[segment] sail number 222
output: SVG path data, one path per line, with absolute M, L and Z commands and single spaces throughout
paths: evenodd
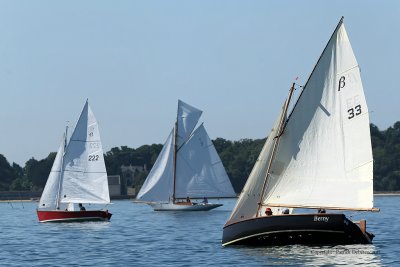
M 89 157 L 88 161 L 97 161 L 99 159 L 99 155 L 89 155 Z

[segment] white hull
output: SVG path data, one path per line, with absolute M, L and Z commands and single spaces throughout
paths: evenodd
M 191 205 L 180 204 L 168 203 L 148 203 L 149 205 L 153 207 L 154 211 L 207 211 L 221 206 L 224 204 L 215 204 L 207 203 L 209 204 L 199 203 L 195 203 Z

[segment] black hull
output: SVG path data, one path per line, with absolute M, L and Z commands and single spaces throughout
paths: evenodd
M 280 215 L 255 218 L 224 226 L 222 242 L 223 246 L 232 245 L 242 245 L 265 246 L 286 245 L 296 244 L 317 245 L 355 244 L 370 244 L 374 235 L 368 233 L 364 234 L 356 224 L 346 218 L 344 214 L 296 214 L 292 215 Z

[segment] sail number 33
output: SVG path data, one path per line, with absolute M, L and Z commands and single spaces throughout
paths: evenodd
M 361 105 L 358 105 L 353 108 L 348 109 L 348 119 L 351 119 L 355 117 L 356 116 L 360 115 L 362 113 L 361 109 Z
M 355 117 L 356 116 L 360 115 L 362 112 L 360 103 L 353 108 L 350 108 L 347 110 L 348 114 L 348 119 L 351 119 Z M 339 80 L 338 91 L 345 87 L 346 83 L 345 82 L 345 76 L 341 76 L 341 78 Z

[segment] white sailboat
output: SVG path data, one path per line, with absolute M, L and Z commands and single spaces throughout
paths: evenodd
M 107 174 L 104 161 L 103 152 L 97 121 L 87 101 L 86 102 L 77 124 L 68 143 L 67 142 L 67 130 L 64 135 L 40 200 L 37 213 L 40 222 L 88 221 L 101 221 L 111 219 L 111 214 L 106 210 L 85 210 L 81 208 L 75 212 L 74 205 L 93 204 L 109 204 L 110 202 Z
M 359 68 L 344 26 L 342 17 L 292 109 L 287 117 L 287 111 L 295 85 L 294 83 L 269 136 L 223 231 L 222 245 L 241 244 L 264 245 L 307 244 L 331 244 L 370 243 L 374 235 L 367 232 L 365 221 L 355 224 L 342 213 L 332 212 L 336 210 L 377 211 L 373 206 L 373 163 L 370 134 L 368 110 L 363 90 Z M 285 208 L 295 208 L 333 210 L 327 213 L 285 214 L 275 212 Z M 272 216 L 265 216 L 266 209 L 276 209 Z
M 179 100 L 178 105 L 177 119 L 174 128 L 169 135 L 154 165 L 137 196 L 137 200 L 146 202 L 150 205 L 157 211 L 173 210 L 194 211 L 209 210 L 223 205 L 207 203 L 208 198 L 235 197 L 235 193 L 226 172 L 214 146 L 202 124 L 195 129 L 195 128 L 202 113 L 203 112 Z M 193 202 L 189 199 L 203 199 L 203 202 Z

